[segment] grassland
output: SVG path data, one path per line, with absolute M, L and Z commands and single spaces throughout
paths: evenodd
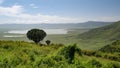
M 49 40 L 51 40 L 52 43 L 59 43 L 67 45 L 74 44 L 76 43 L 81 49 L 87 49 L 96 50 L 109 43 L 111 42 L 106 41 L 108 42 L 101 41 L 100 39 L 100 41 L 95 39 L 94 41 L 81 40 L 81 38 L 77 37 L 78 35 L 87 31 L 89 31 L 89 29 L 70 29 L 68 32 L 68 34 L 61 34 L 47 35 L 47 36 L 43 41 L 42 43 L 44 43 L 44 41 Z M 0 39 L 3 40 L 9 40 L 18 41 L 22 41 L 33 42 L 29 40 L 28 40 L 25 34 L 24 37 L 3 37 L 4 33 L 2 33 L 6 30 L 2 30 L 4 31 L 0 33 Z M 16 35 L 22 35 L 20 34 L 15 34 Z M 11 35 L 15 35 L 13 34 L 11 34 Z
M 47 24 L 41 24 L 37 25 L 39 24 L 35 25 L 37 24 L 30 25 L 24 24 L 25 25 L 21 24 L 22 25 L 18 24 L 20 25 L 16 24 L 6 24 L 0 25 L 1 26 L 0 29 L 0 40 L 10 40 L 19 41 L 23 41 L 32 42 L 26 38 L 26 35 L 23 36 L 25 37 L 2 37 L 5 35 L 22 35 L 20 34 L 13 34 L 3 33 L 11 30 L 19 30 L 23 29 L 21 30 L 36 28 L 50 28 L 57 29 L 55 28 L 65 29 L 63 28 L 68 29 L 68 34 L 61 34 L 47 35 L 47 36 L 42 43 L 44 43 L 44 41 L 49 40 L 51 40 L 52 43 L 59 43 L 67 45 L 73 44 L 75 43 L 82 49 L 96 50 L 112 42 L 107 40 L 95 38 L 91 40 L 90 38 L 86 38 L 85 40 L 80 37 L 81 34 L 85 32 L 85 33 L 90 30 L 91 31 L 90 29 L 94 27 L 100 27 L 100 25 L 102 26 L 110 24 L 111 23 L 106 23 L 105 25 L 105 22 L 101 23 L 103 22 L 99 23 L 101 22 L 97 23 L 99 22 L 90 21 L 89 23 L 85 23 L 84 25 L 84 22 L 82 26 L 82 24 L 60 24 L 62 25 L 58 24 L 53 24 L 55 25 L 50 24 L 46 25 Z M 86 33 L 89 35 L 86 35 L 86 37 L 89 36 L 90 33 Z M 85 37 L 84 35 L 83 37 Z M 94 35 L 94 32 L 93 33 Z
M 75 43 L 79 45 L 80 44 L 81 44 L 80 39 L 75 38 L 75 36 L 76 36 L 89 30 L 90 29 L 70 29 L 69 31 L 68 29 L 68 34 L 52 34 L 54 35 L 50 34 L 52 35 L 47 35 L 47 36 L 43 41 L 44 44 L 44 41 L 49 40 L 51 40 L 52 43 L 60 43 L 68 45 L 70 44 L 74 44 Z M 0 40 L 7 40 L 20 41 L 26 41 L 30 42 L 28 41 L 33 42 L 29 40 L 28 40 L 25 34 L 24 37 L 4 37 L 2 36 L 7 35 L 4 33 L 6 30 L 5 29 L 1 31 L 0 36 Z M 22 35 L 20 34 L 8 34 L 9 35 Z M 84 48 L 84 44 L 82 47 L 82 44 L 80 47 Z M 4 32 L 2 32 L 2 31 L 3 31 Z
M 98 52 L 94 55 L 91 54 L 90 52 L 90 51 L 88 52 L 85 50 L 81 50 L 78 46 L 74 45 L 76 44 L 67 46 L 62 44 L 53 44 L 49 45 L 49 46 L 45 44 L 41 44 L 37 45 L 33 43 L 21 41 L 0 41 L 0 68 L 119 68 L 120 66 L 120 62 L 116 60 L 106 58 L 95 56 L 95 55 L 99 54 Z M 102 55 L 105 53 L 101 52 L 100 55 Z M 89 53 L 90 55 L 86 54 Z M 88 53 L 84 53 L 86 52 Z M 72 54 L 74 55 L 71 55 Z

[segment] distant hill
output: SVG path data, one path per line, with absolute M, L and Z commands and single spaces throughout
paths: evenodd
M 120 52 L 120 40 L 118 40 L 116 41 L 111 44 L 105 46 L 100 49 L 99 50 L 99 51 L 106 52 L 110 52 L 111 53 L 116 52 Z
M 113 23 L 109 25 L 98 28 L 92 29 L 89 31 L 79 35 L 80 40 L 81 39 L 85 39 L 83 40 L 88 39 L 105 39 L 103 40 L 107 39 L 105 40 L 111 40 L 111 41 L 115 40 L 119 40 L 120 38 L 120 21 Z
M 108 22 L 96 21 L 87 21 L 89 22 L 79 23 L 78 22 L 77 26 L 82 27 L 95 28 L 100 27 L 111 24 L 113 22 Z
M 91 21 L 87 21 L 89 22 L 77 23 L 62 23 L 64 24 L 59 23 L 53 24 L 55 23 L 51 24 L 46 23 L 38 24 L 0 24 L 0 29 L 6 28 L 10 29 L 24 29 L 37 28 L 57 28 L 64 29 L 65 28 L 69 29 L 78 28 L 76 29 L 83 28 L 94 28 L 104 26 L 112 23 L 110 22 L 103 22 Z M 21 28 L 21 27 L 22 27 L 23 28 Z

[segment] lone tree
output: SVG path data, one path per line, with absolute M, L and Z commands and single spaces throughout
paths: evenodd
M 47 45 L 50 45 L 51 41 L 50 40 L 46 40 Z
M 32 29 L 28 31 L 27 34 L 27 38 L 30 40 L 32 40 L 37 44 L 45 38 L 47 34 L 45 34 L 47 33 L 42 30 L 38 29 Z

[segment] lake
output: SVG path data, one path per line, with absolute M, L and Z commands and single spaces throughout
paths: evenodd
M 24 37 L 24 35 L 28 32 L 28 28 L 27 30 L 10 30 L 6 32 L 3 33 L 5 33 L 3 37 Z M 43 29 L 48 35 L 53 34 L 67 34 L 68 32 L 68 30 L 66 29 Z

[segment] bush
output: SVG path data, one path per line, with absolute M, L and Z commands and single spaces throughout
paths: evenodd
M 105 68 L 120 68 L 120 64 L 115 62 L 111 62 L 111 63 L 106 64 L 102 67 Z
M 69 46 L 65 47 L 62 49 L 61 50 L 59 53 L 61 55 L 65 57 L 68 61 L 68 63 L 72 63 L 73 58 L 74 60 L 75 48 L 77 46 L 73 45 L 75 46 Z
M 102 67 L 102 64 L 98 61 L 94 59 L 91 60 L 87 63 L 93 66 L 91 67 L 97 67 L 98 68 Z
M 14 57 L 14 59 L 12 59 L 11 64 L 11 65 L 15 67 L 23 62 L 21 58 L 19 57 Z
M 89 56 L 93 56 L 97 53 L 94 51 L 92 51 L 84 50 L 81 52 L 85 55 Z
M 82 55 L 81 51 L 82 50 L 77 48 L 76 44 L 75 44 L 71 46 L 67 46 L 63 47 L 59 52 L 58 50 L 58 55 L 61 55 L 65 57 L 66 60 L 67 58 L 68 63 L 72 63 L 72 62 L 74 58 L 75 53 L 77 50 L 77 54 L 78 52 L 81 56 Z
M 120 64 L 116 63 L 112 63 L 113 68 L 120 68 Z
M 49 45 L 50 45 L 51 41 L 50 40 L 46 40 L 46 44 Z
M 39 67 L 42 67 L 40 66 L 45 65 L 46 66 L 47 65 L 49 67 L 53 67 L 55 64 L 55 62 L 52 58 L 48 57 L 44 57 L 46 58 L 42 58 L 38 61 L 37 61 L 36 65 Z

